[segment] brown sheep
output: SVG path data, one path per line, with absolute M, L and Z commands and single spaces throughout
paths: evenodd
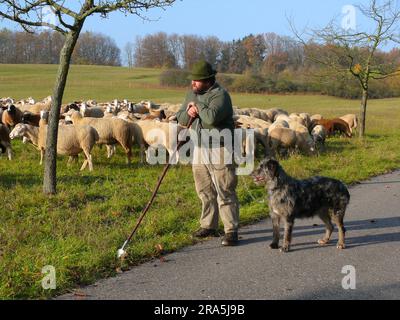
M 313 126 L 320 125 L 324 126 L 327 132 L 327 137 L 332 136 L 335 132 L 339 132 L 344 134 L 351 139 L 352 135 L 352 134 L 350 129 L 348 125 L 344 120 L 337 118 L 333 119 L 328 119 L 314 120 L 313 122 Z
M 15 105 L 12 104 L 7 107 L 7 109 L 3 111 L 1 122 L 9 129 L 22 121 L 22 117 L 23 115 L 22 111 L 18 109 Z
M 29 124 L 35 126 L 35 127 L 39 127 L 39 123 L 41 118 L 41 115 L 31 113 L 27 111 L 23 113 L 23 118 L 22 116 L 21 122 L 25 124 Z M 65 116 L 64 115 L 60 115 L 59 120 L 64 120 L 65 118 Z

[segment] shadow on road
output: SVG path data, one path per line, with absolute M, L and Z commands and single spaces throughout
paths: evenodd
M 352 221 L 345 222 L 346 232 L 346 240 L 347 248 L 362 246 L 373 244 L 393 242 L 400 242 L 400 233 L 396 232 L 357 236 L 352 238 L 352 231 L 357 231 L 390 228 L 396 228 L 400 227 L 400 217 L 389 217 L 391 218 L 370 219 L 366 220 Z M 297 226 L 295 225 L 293 233 L 293 252 L 296 246 L 312 245 L 311 247 L 299 249 L 302 250 L 317 248 L 316 242 L 319 234 L 321 238 L 325 231 L 325 228 L 323 224 L 318 225 L 302 226 Z M 272 240 L 272 228 L 256 230 L 245 230 L 239 233 L 243 237 L 240 242 L 241 246 L 262 242 L 267 242 Z M 313 235 L 317 236 L 311 242 L 296 243 L 296 238 L 303 236 L 311 236 Z M 332 242 L 329 246 L 334 246 L 337 238 L 337 227 L 335 229 Z M 283 234 L 283 228 L 281 228 L 281 238 Z M 254 235 L 264 235 L 262 236 L 250 237 Z
M 341 288 L 341 283 L 339 280 L 337 286 L 331 286 L 323 288 L 317 291 L 305 292 L 300 294 L 296 294 L 288 296 L 287 299 L 292 300 L 317 300 L 324 299 L 331 300 L 346 299 L 357 300 L 362 299 L 369 300 L 373 299 L 374 300 L 378 299 L 397 300 L 400 287 L 400 283 L 389 283 L 384 285 L 374 286 L 366 286 L 362 288 L 358 288 L 358 286 L 356 290 L 345 290 Z
M 356 184 L 359 186 L 365 185 L 369 185 L 384 184 L 384 185 L 387 184 L 398 184 L 400 183 L 400 179 L 399 181 L 386 181 L 378 182 L 380 181 L 372 182 L 364 182 Z

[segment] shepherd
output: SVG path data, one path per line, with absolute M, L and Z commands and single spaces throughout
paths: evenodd
M 201 142 L 201 155 L 207 154 L 210 161 L 193 161 L 192 168 L 196 191 L 202 203 L 202 209 L 200 219 L 200 228 L 192 235 L 197 238 L 206 238 L 212 236 L 216 237 L 220 236 L 218 231 L 219 215 L 223 223 L 225 232 L 222 242 L 222 246 L 234 246 L 238 244 L 239 206 L 236 190 L 238 179 L 233 158 L 232 148 L 227 147 L 233 145 L 234 131 L 234 125 L 232 101 L 228 92 L 215 81 L 217 72 L 208 61 L 201 60 L 194 64 L 190 77 L 192 90 L 187 93 L 185 100 L 177 115 L 178 123 L 186 127 L 192 117 L 196 119 L 191 126 L 197 136 L 196 141 Z M 209 131 L 225 132 L 230 131 L 229 140 L 226 134 L 219 141 L 217 146 L 214 144 L 210 145 L 209 140 L 204 143 L 204 139 L 209 139 Z

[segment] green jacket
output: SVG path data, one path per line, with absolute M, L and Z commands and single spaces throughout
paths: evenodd
M 186 110 L 187 107 L 190 102 L 195 102 L 199 110 L 199 118 L 194 121 L 192 127 L 197 133 L 200 139 L 200 129 L 216 129 L 220 131 L 224 129 L 230 129 L 233 133 L 235 126 L 234 126 L 232 102 L 229 93 L 216 82 L 205 94 L 195 94 L 191 89 L 187 94 L 184 102 L 181 108 L 177 113 L 177 119 L 180 125 L 186 126 L 190 120 Z

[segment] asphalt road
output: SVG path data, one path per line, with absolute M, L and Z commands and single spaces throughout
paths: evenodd
M 291 253 L 284 253 L 267 249 L 272 236 L 271 221 L 267 220 L 240 229 L 240 246 L 227 248 L 220 245 L 220 239 L 212 239 L 199 244 L 165 256 L 164 261 L 157 259 L 141 265 L 113 278 L 102 280 L 93 285 L 79 289 L 57 299 L 149 299 L 153 300 L 186 299 L 242 299 L 246 300 L 273 299 L 400 299 L 400 170 L 396 172 L 375 178 L 350 188 L 351 200 L 345 218 L 347 249 L 340 251 L 336 249 L 337 232 L 335 228 L 332 243 L 326 247 L 319 247 L 316 242 L 324 233 L 323 223 L 319 220 L 296 220 Z M 342 274 L 343 267 L 349 265 L 355 267 L 355 289 L 343 290 L 342 279 L 350 274 Z

